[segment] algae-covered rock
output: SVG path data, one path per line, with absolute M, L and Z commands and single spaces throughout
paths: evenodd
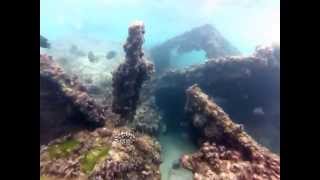
M 76 149 L 80 147 L 80 142 L 76 140 L 72 139 L 68 139 L 64 141 L 59 143 L 50 145 L 48 148 L 48 150 L 50 158 L 54 159 L 55 158 L 65 157 L 69 155 L 71 153 Z
M 138 133 L 135 136 L 140 142 L 133 141 L 130 143 L 122 143 L 122 138 L 126 138 L 129 136 L 122 136 L 123 134 L 128 135 L 133 133 L 129 128 L 124 128 L 126 127 L 109 129 L 105 127 L 92 130 L 93 131 L 84 130 L 72 133 L 68 136 L 56 139 L 47 146 L 43 145 L 40 150 L 40 177 L 43 178 L 43 177 L 57 180 L 60 179 L 95 179 L 99 177 L 103 177 L 103 179 L 110 179 L 110 177 L 115 177 L 119 179 L 131 178 L 127 175 L 137 176 L 140 179 L 145 179 L 146 177 L 154 179 L 160 179 L 159 169 L 160 161 L 160 150 L 154 138 Z M 101 131 L 107 131 L 111 133 L 107 136 L 101 135 Z M 111 171 L 109 173 L 105 174 L 106 169 Z M 147 174 L 140 173 L 143 171 L 147 172 Z
M 92 171 L 97 163 L 98 163 L 107 157 L 109 150 L 109 148 L 105 147 L 96 147 L 98 148 L 94 148 L 87 152 L 84 156 L 80 161 L 81 171 L 82 171 L 87 174 L 88 173 Z

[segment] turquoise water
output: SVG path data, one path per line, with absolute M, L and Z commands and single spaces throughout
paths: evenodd
M 161 155 L 163 158 L 163 163 L 160 165 L 161 177 L 162 180 L 192 180 L 192 172 L 188 171 L 181 167 L 177 169 L 173 169 L 172 167 L 174 162 L 178 160 L 184 154 L 190 154 L 196 151 L 197 149 L 196 145 L 191 141 L 186 133 L 180 132 L 169 132 L 168 134 L 164 134 L 160 135 L 159 140 L 162 145 L 162 151 Z
M 206 59 L 206 55 L 205 51 L 201 50 L 198 51 L 194 50 L 189 52 L 181 54 L 177 54 L 176 50 L 172 52 L 172 56 L 170 57 L 171 63 L 170 63 L 172 67 L 174 67 L 178 69 L 182 69 L 190 66 L 195 64 L 204 63 L 207 58 Z
M 237 48 L 244 54 L 248 54 L 252 52 L 256 45 L 274 42 L 280 42 L 280 0 L 89 0 L 40 0 L 40 33 L 49 39 L 54 40 L 66 36 L 70 36 L 81 35 L 108 41 L 120 42 L 123 43 L 126 37 L 128 24 L 135 19 L 139 19 L 145 22 L 146 30 L 146 42 L 145 47 L 149 48 L 168 39 L 186 31 L 194 27 L 206 24 L 212 24 Z

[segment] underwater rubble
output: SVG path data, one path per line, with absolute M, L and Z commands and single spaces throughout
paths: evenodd
M 240 51 L 230 44 L 211 24 L 206 24 L 199 27 L 194 28 L 182 34 L 172 38 L 157 46 L 151 49 L 151 55 L 155 63 L 156 71 L 158 73 L 165 71 L 170 65 L 170 56 L 172 51 L 176 50 L 180 54 L 192 51 L 193 50 L 203 50 L 205 53 L 207 58 L 215 58 L 234 55 L 240 55 Z
M 229 56 L 212 59 L 208 59 L 206 63 L 189 67 L 184 70 L 178 70 L 167 72 L 160 76 L 157 80 L 155 90 L 155 99 L 157 105 L 163 112 L 164 119 L 171 119 L 168 123 L 172 126 L 178 126 L 185 117 L 183 106 L 186 102 L 186 98 L 184 92 L 188 87 L 194 84 L 198 84 L 209 96 L 215 99 L 217 104 L 223 108 L 229 115 L 239 123 L 243 124 L 247 132 L 259 142 L 271 149 L 280 155 L 280 60 L 280 46 L 267 46 L 265 47 L 258 47 L 253 55 L 247 56 Z M 176 116 L 180 118 L 173 121 Z
M 128 31 L 129 35 L 126 42 L 124 46 L 124 50 L 126 53 L 126 57 L 125 62 L 121 64 L 113 74 L 112 81 L 113 92 L 112 90 L 113 97 L 112 110 L 116 113 L 120 114 L 121 118 L 131 121 L 134 117 L 135 113 L 140 94 L 140 92 L 143 82 L 147 80 L 154 71 L 154 67 L 152 63 L 147 61 L 143 56 L 142 45 L 144 41 L 144 36 L 145 31 L 143 22 L 138 21 L 131 24 Z
M 44 55 L 40 55 L 40 79 L 45 79 L 53 84 L 55 84 L 60 92 L 59 94 L 72 103 L 74 107 L 76 107 L 83 115 L 87 116 L 86 120 L 91 123 L 98 125 L 103 125 L 105 120 L 104 108 L 96 104 L 95 100 L 90 97 L 87 92 L 86 88 L 78 81 L 76 76 L 71 77 L 66 74 L 62 69 L 53 59 L 49 57 Z
M 273 153 L 266 148 L 260 145 L 244 131 L 241 125 L 234 123 L 230 118 L 214 101 L 214 100 L 204 93 L 202 91 L 197 85 L 193 85 L 186 90 L 187 101 L 185 108 L 191 119 L 196 126 L 193 126 L 201 131 L 202 137 L 200 138 L 201 144 L 200 150 L 190 155 L 183 155 L 180 160 L 181 164 L 186 168 L 192 171 L 196 180 L 217 179 L 225 180 L 232 179 L 280 179 L 280 160 L 279 156 Z M 195 123 L 195 121 L 199 121 L 199 115 L 204 123 Z

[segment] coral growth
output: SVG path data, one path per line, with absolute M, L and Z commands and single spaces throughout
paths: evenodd
M 195 179 L 276 179 L 280 179 L 280 159 L 279 157 L 260 145 L 245 132 L 241 126 L 233 122 L 227 114 L 212 100 L 208 96 L 202 92 L 200 88 L 194 85 L 186 90 L 187 97 L 186 110 L 190 115 L 194 117 L 198 114 L 202 114 L 207 120 L 206 126 L 198 127 L 202 134 L 202 140 L 205 141 L 199 151 L 191 155 L 185 155 L 181 157 L 181 163 L 184 167 L 193 171 Z
M 87 117 L 84 119 L 99 126 L 105 122 L 105 115 L 103 107 L 101 107 L 88 95 L 85 87 L 78 81 L 76 77 L 70 77 L 63 71 L 61 67 L 56 64 L 53 60 L 46 56 L 40 54 L 40 79 L 44 78 L 51 82 L 57 86 L 59 90 L 61 95 L 66 99 L 71 102 L 71 104 L 85 116 Z
M 133 123 L 133 125 L 138 131 L 152 135 L 156 135 L 158 134 L 160 130 L 160 126 L 161 116 L 155 104 L 153 95 L 150 98 L 140 104 L 137 109 L 136 112 Z
M 112 108 L 114 112 L 120 114 L 122 118 L 128 120 L 132 120 L 134 116 L 138 103 L 140 90 L 143 82 L 149 78 L 154 69 L 153 64 L 149 63 L 143 56 L 142 45 L 144 41 L 143 35 L 145 34 L 144 25 L 142 22 L 136 22 L 129 26 L 129 35 L 126 42 L 124 46 L 124 50 L 126 53 L 126 58 L 124 63 L 119 66 L 117 70 L 113 74 L 113 84 L 112 82 L 113 90 L 113 99 Z
M 156 140 L 145 135 L 139 133 L 133 136 L 133 132 L 127 128 L 104 128 L 98 128 L 93 131 L 87 131 L 85 130 L 68 135 L 50 142 L 47 146 L 43 145 L 40 150 L 40 176 L 53 179 L 97 179 L 108 180 L 117 179 L 121 180 L 128 179 L 150 179 L 159 180 L 160 176 L 159 167 L 161 162 L 160 159 L 160 147 Z M 59 154 L 53 157 L 52 154 L 52 146 L 55 152 L 69 152 L 62 156 Z M 131 142 L 121 143 L 127 138 L 136 140 Z
M 121 162 L 109 160 L 106 160 L 99 171 L 93 173 L 89 179 L 96 180 L 108 180 L 117 179 L 121 178 L 121 176 L 129 178 L 132 178 L 125 175 L 130 171 L 141 171 L 143 168 L 140 163 L 136 162 L 131 163 L 129 162 Z

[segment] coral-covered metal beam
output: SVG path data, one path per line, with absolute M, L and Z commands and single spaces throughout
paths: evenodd
M 273 153 L 266 148 L 257 143 L 254 139 L 245 132 L 241 125 L 234 123 L 230 117 L 214 101 L 214 100 L 204 93 L 202 91 L 196 84 L 186 89 L 187 101 L 185 109 L 192 117 L 193 124 L 201 131 L 205 141 L 202 145 L 200 151 L 195 153 L 191 156 L 185 155 L 180 159 L 183 166 L 193 171 L 196 179 L 211 178 L 234 179 L 280 179 L 280 160 L 279 156 Z
M 76 77 L 71 77 L 64 72 L 63 70 L 52 58 L 45 55 L 40 55 L 40 78 L 44 78 L 48 80 L 54 84 L 59 89 L 61 96 L 70 101 L 73 106 L 77 109 L 85 116 L 87 121 L 95 125 L 103 125 L 106 119 L 103 107 L 99 106 L 88 94 L 85 87 L 78 81 Z

